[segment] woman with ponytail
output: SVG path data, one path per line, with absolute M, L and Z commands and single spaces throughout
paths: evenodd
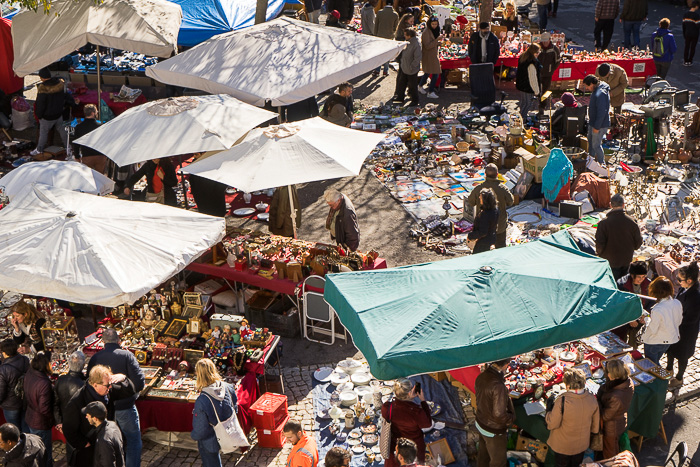
M 678 371 L 675 377 L 670 380 L 669 387 L 673 388 L 680 387 L 683 383 L 683 376 L 690 358 L 694 353 L 700 326 L 700 288 L 698 282 L 699 269 L 696 261 L 677 269 L 676 276 L 678 281 L 682 287 L 676 297 L 681 303 L 683 308 L 683 315 L 681 324 L 679 328 L 680 340 L 668 348 L 667 359 L 667 370 L 673 373 L 674 360 L 678 360 Z

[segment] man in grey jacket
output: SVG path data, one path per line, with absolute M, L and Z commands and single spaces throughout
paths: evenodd
M 418 89 L 418 73 L 420 69 L 420 64 L 422 56 L 422 51 L 421 44 L 416 33 L 416 28 L 405 28 L 404 36 L 408 44 L 401 55 L 399 71 L 397 76 L 396 89 L 394 94 L 393 101 L 397 103 L 403 104 L 407 88 L 410 101 L 409 106 L 419 106 Z

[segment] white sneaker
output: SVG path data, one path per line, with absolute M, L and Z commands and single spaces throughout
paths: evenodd
M 418 92 L 420 92 L 422 94 L 426 94 L 427 92 L 425 88 L 421 86 L 418 86 Z
M 437 99 L 440 97 L 434 92 L 432 92 L 427 94 L 427 97 L 433 99 Z
M 35 149 L 30 152 L 29 155 L 33 157 L 40 155 L 42 152 L 35 148 Z

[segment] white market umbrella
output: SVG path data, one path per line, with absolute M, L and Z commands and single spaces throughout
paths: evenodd
M 112 307 L 133 302 L 183 269 L 192 261 L 223 238 L 225 227 L 224 219 L 153 203 L 134 202 L 102 197 L 39 184 L 29 186 L 0 212 L 0 281 L 3 289 L 26 294 L 44 296 L 74 302 Z
M 130 109 L 74 142 L 94 149 L 107 156 L 120 166 L 146 161 L 152 159 L 196 152 L 219 151 L 228 149 L 251 129 L 278 115 L 245 103 L 226 95 L 209 95 L 206 96 L 170 98 L 144 104 Z
M 297 122 L 271 126 L 252 130 L 242 142 L 229 149 L 184 167 L 182 171 L 220 182 L 247 192 L 262 190 L 282 186 L 358 175 L 365 158 L 386 135 L 349 129 L 326 121 L 318 117 Z M 292 217 L 294 225 L 294 206 L 291 207 Z M 293 201 L 290 189 L 290 206 Z
M 110 193 L 114 190 L 114 182 L 102 174 L 81 163 L 73 161 L 62 161 L 50 160 L 41 162 L 30 162 L 23 164 L 0 179 L 0 186 L 11 200 L 28 185 L 39 183 L 74 191 L 77 191 L 99 195 L 104 195 Z
M 351 31 L 284 18 L 283 17 L 245 29 L 216 36 L 172 58 L 147 68 L 146 75 L 164 83 L 202 90 L 214 94 L 228 94 L 250 104 L 261 106 L 270 101 L 273 106 L 289 105 L 313 96 L 355 77 L 372 70 L 396 57 L 405 47 L 407 43 L 358 34 Z
M 25 10 L 14 16 L 12 24 L 14 59 L 13 69 L 18 76 L 22 77 L 43 68 L 89 43 L 103 47 L 121 49 L 153 56 L 168 57 L 177 51 L 177 39 L 182 18 L 180 5 L 164 0 L 116 0 L 92 1 L 56 0 L 51 3 L 50 13 L 46 14 L 40 7 L 37 11 Z

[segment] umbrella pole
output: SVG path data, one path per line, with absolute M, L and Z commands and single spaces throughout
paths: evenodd
M 101 120 L 101 82 L 100 59 L 100 48 L 98 44 L 96 47 L 97 69 L 97 79 L 98 77 L 97 84 L 98 97 L 97 108 L 97 120 Z
M 287 185 L 289 201 L 290 205 L 290 214 L 292 222 L 294 237 L 296 240 L 297 236 L 297 229 L 296 222 L 295 207 L 293 201 L 293 196 L 292 192 L 291 185 Z
M 280 124 L 283 123 L 284 123 L 283 112 L 283 108 L 282 106 L 278 106 L 278 119 Z

